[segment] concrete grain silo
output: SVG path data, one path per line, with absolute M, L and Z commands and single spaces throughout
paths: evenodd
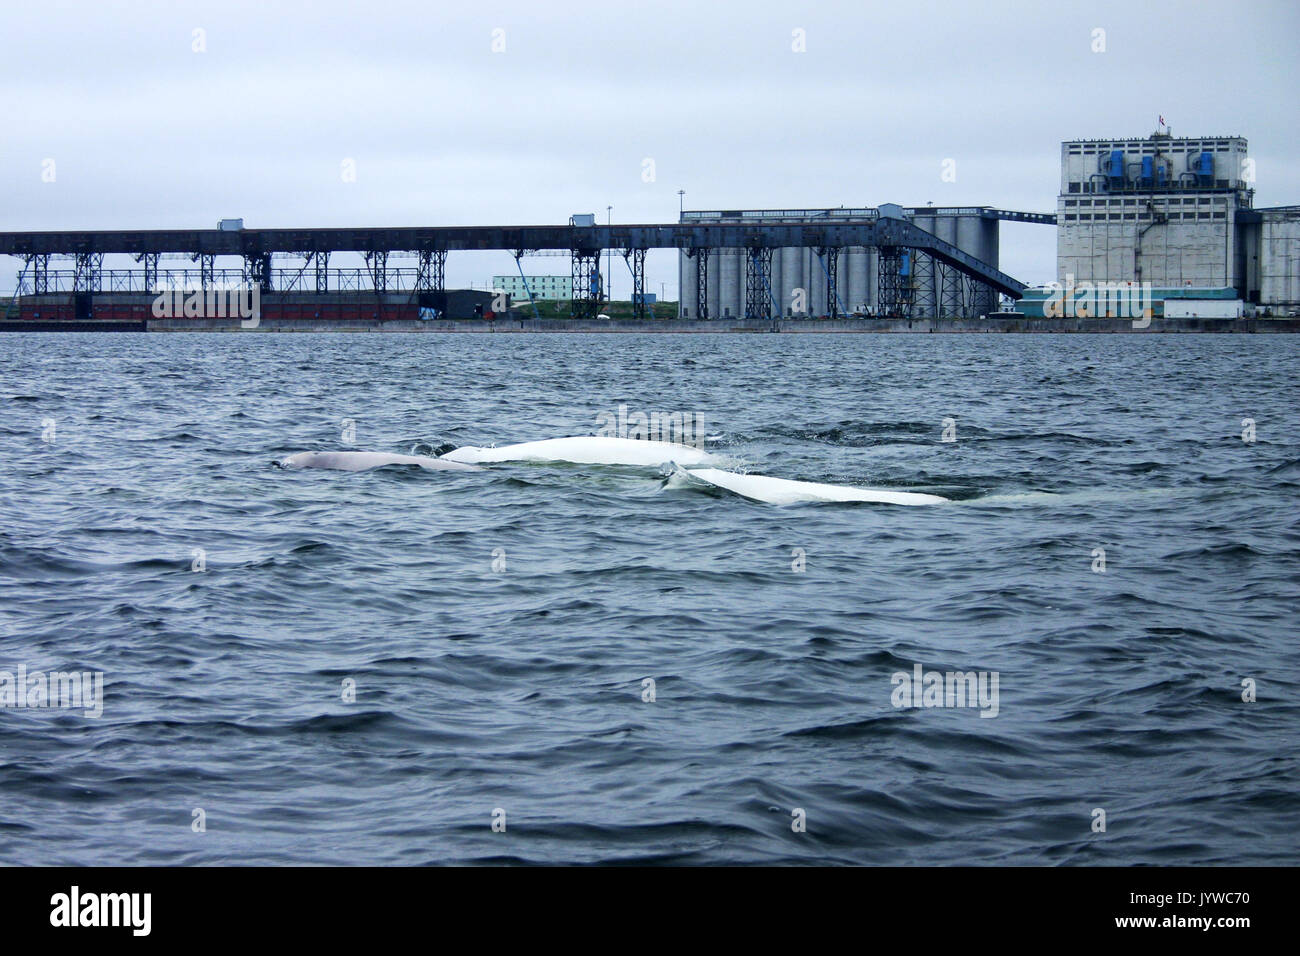
M 826 262 L 811 248 L 773 249 L 770 292 L 775 302 L 774 314 L 784 315 L 791 310 L 796 289 L 804 289 L 807 313 L 816 316 L 877 309 L 879 256 L 874 246 L 841 248 L 838 258 L 838 303 L 828 300 Z M 912 223 L 992 266 L 998 265 L 998 215 L 985 207 L 941 208 L 921 207 L 902 210 Z M 913 300 L 929 312 L 952 315 L 984 313 L 996 308 L 996 296 L 987 290 L 973 302 L 963 295 L 960 282 L 923 256 L 911 279 Z M 744 249 L 715 250 L 709 259 L 709 318 L 737 317 L 745 315 L 748 255 Z M 801 222 L 824 219 L 840 222 L 864 222 L 878 219 L 877 208 L 837 208 L 827 209 L 683 212 L 682 223 Z M 679 262 L 684 315 L 698 319 L 700 303 L 696 302 L 697 260 L 682 253 Z M 941 275 L 948 279 L 941 289 L 936 286 Z

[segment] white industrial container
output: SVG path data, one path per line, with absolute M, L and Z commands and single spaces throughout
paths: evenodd
M 219 231 L 241 231 L 244 227 L 244 223 L 242 218 L 236 218 L 234 219 L 223 219 L 219 221 Z
M 1232 300 L 1220 299 L 1165 299 L 1164 304 L 1164 317 L 1169 318 L 1240 318 L 1243 314 L 1243 301 L 1239 299 Z

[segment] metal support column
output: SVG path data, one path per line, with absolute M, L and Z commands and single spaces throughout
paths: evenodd
M 214 284 L 215 264 L 215 255 L 202 254 L 197 257 L 200 267 L 200 283 L 201 287 L 204 292 Z
M 878 260 L 879 294 L 878 301 L 881 315 L 892 317 L 910 318 L 911 299 L 909 283 L 911 278 L 904 275 L 904 264 L 908 250 L 898 246 L 880 246 Z
M 708 288 L 708 268 L 712 249 L 706 247 L 692 250 L 687 254 L 694 256 L 697 265 L 696 274 L 697 293 L 696 298 L 696 318 L 706 320 L 710 318 L 709 311 Z
M 445 291 L 445 264 L 448 250 L 443 249 L 419 250 L 416 284 L 416 290 L 424 292 L 440 292 Z
M 631 248 L 624 251 L 623 256 L 632 274 L 633 284 L 633 305 L 635 318 L 640 319 L 645 318 L 646 309 L 645 294 L 645 267 L 646 249 Z
M 372 283 L 372 287 L 377 294 L 381 294 L 387 291 L 387 269 L 386 269 L 388 253 L 384 251 L 373 252 L 366 252 L 364 256 L 366 264 Z
M 957 314 L 953 301 L 954 295 L 953 270 L 945 264 L 935 259 L 934 270 L 936 313 L 937 317 L 946 317 Z
M 843 311 L 840 304 L 838 277 L 838 268 L 840 253 L 840 247 L 819 247 L 814 250 L 821 261 L 826 278 L 826 307 L 827 315 L 831 318 L 838 318 Z
M 49 291 L 49 254 L 37 254 L 27 258 L 32 270 L 33 295 L 47 295 Z
M 75 253 L 75 269 L 73 283 L 73 292 L 102 292 L 102 267 L 104 255 L 100 253 Z
M 571 254 L 572 302 L 572 317 L 582 319 L 594 318 L 600 313 L 603 302 L 603 290 L 599 262 L 601 249 L 572 249 Z
M 998 300 L 998 291 L 987 284 L 971 277 L 969 281 L 972 288 L 971 295 L 971 305 L 969 315 L 973 316 L 984 315 L 996 311 Z
M 938 317 L 940 301 L 937 287 L 940 280 L 936 260 L 930 255 L 919 250 L 913 250 L 912 265 L 914 292 L 912 302 L 914 315 L 923 318 Z
M 259 253 L 257 254 L 245 255 L 245 273 L 249 282 L 258 286 L 262 293 L 268 293 L 272 291 L 272 253 Z M 211 270 L 210 264 L 204 274 L 205 290 L 210 279 Z
M 158 266 L 160 257 L 159 253 L 143 253 L 135 257 L 136 261 L 143 264 L 143 283 L 145 292 L 156 292 L 158 283 Z
M 326 251 L 316 251 L 312 254 L 315 276 L 315 286 L 317 294 L 328 292 L 329 285 L 328 268 L 330 252 Z
M 760 318 L 772 318 L 772 307 L 770 286 L 772 251 L 770 247 L 755 246 L 748 248 L 746 280 L 745 317 L 749 319 Z

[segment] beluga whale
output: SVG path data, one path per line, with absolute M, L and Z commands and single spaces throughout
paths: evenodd
M 691 477 L 750 499 L 778 505 L 811 502 L 872 502 L 914 506 L 947 503 L 949 499 L 929 494 L 810 482 L 725 471 L 714 468 L 682 469 Z
M 670 462 L 681 466 L 717 463 L 717 458 L 700 448 L 672 442 L 633 439 L 608 436 L 578 436 L 541 440 L 497 447 L 462 446 L 442 455 L 440 461 L 468 463 L 486 463 L 520 461 L 657 467 Z
M 475 471 L 482 470 L 470 464 L 423 456 L 361 451 L 305 451 L 290 456 L 274 463 L 282 469 L 316 468 L 356 472 L 392 465 L 414 465 L 428 471 Z

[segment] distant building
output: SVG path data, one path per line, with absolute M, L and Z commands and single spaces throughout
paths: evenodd
M 572 299 L 572 277 L 568 274 L 559 276 L 528 276 L 526 285 L 522 276 L 493 276 L 492 281 L 492 289 L 506 292 L 515 300 L 524 300 L 529 298 L 530 291 L 533 299 L 540 300 L 554 300 L 567 301 Z

